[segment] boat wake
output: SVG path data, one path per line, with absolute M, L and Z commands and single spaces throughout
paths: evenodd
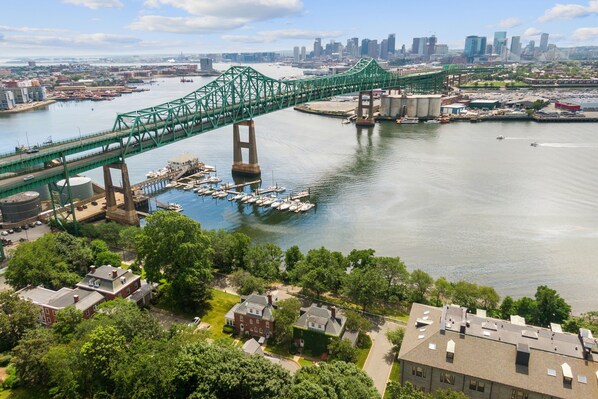
M 598 143 L 539 143 L 538 146 L 546 147 L 559 148 L 598 148 Z

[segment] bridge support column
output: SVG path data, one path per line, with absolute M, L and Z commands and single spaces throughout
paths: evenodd
M 254 120 L 247 120 L 245 121 L 238 122 L 233 125 L 233 158 L 232 173 L 233 175 L 254 176 L 258 176 L 262 173 L 258 162 L 257 149 L 255 135 Z M 246 142 L 241 141 L 240 134 L 240 126 L 248 126 L 248 141 Z M 242 151 L 243 148 L 247 148 L 249 152 L 249 158 L 248 163 L 244 163 Z
M 357 112 L 356 126 L 369 127 L 374 126 L 373 107 L 374 102 L 373 99 L 373 91 L 360 91 Z M 368 96 L 368 98 L 365 97 Z
M 139 225 L 139 219 L 136 211 L 128 173 L 128 169 L 126 163 L 122 162 L 103 166 L 106 200 L 106 219 L 114 221 L 119 223 L 131 225 Z M 121 171 L 122 182 L 122 186 L 114 186 L 111 174 L 111 169 L 116 169 Z M 117 191 L 123 195 L 124 204 L 123 209 L 119 208 L 116 196 Z

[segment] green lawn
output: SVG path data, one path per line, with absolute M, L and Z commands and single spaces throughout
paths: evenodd
M 274 354 L 287 358 L 292 358 L 293 356 L 289 351 L 290 345 L 288 344 L 277 345 L 272 342 L 269 341 L 267 345 L 264 348 L 265 351 Z
M 370 346 L 370 348 L 366 348 L 358 349 L 358 356 L 356 364 L 358 368 L 363 369 L 364 365 L 366 361 L 371 348 Z
M 211 326 L 209 330 L 210 334 L 213 339 L 218 339 L 225 338 L 232 339 L 231 335 L 223 333 L 222 330 L 225 323 L 224 316 L 229 311 L 232 306 L 240 301 L 240 297 L 239 296 L 212 289 L 212 299 L 208 301 L 208 305 L 205 311 L 200 316 L 202 322 L 209 323 Z
M 389 377 L 389 381 L 399 382 L 400 376 L 400 365 L 396 358 L 395 359 L 392 366 L 391 372 Z M 385 391 L 384 399 L 387 399 L 388 397 Z
M 50 397 L 48 393 L 44 390 L 33 389 L 21 388 L 16 388 L 18 389 L 0 391 L 0 399 L 28 399 L 32 398 L 41 399 L 49 399 Z
M 302 358 L 300 358 L 298 362 L 301 367 L 309 366 L 314 364 L 314 362 L 310 360 Z

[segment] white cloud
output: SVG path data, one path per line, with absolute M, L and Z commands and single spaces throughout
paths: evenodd
M 579 28 L 573 32 L 572 36 L 570 37 L 574 40 L 585 41 L 593 39 L 598 39 L 598 27 L 591 27 L 587 28 Z
M 175 33 L 208 33 L 234 29 L 242 27 L 247 21 L 243 19 L 224 19 L 210 16 L 202 17 L 169 17 L 154 15 L 146 15 L 140 17 L 128 26 L 131 30 L 150 31 L 155 31 Z
M 519 18 L 515 17 L 511 17 L 511 18 L 504 19 L 500 21 L 499 21 L 498 25 L 499 27 L 507 29 L 512 28 L 518 26 L 522 24 L 522 20 Z
M 521 36 L 524 38 L 528 39 L 532 39 L 539 38 L 542 32 L 542 31 L 532 27 L 531 27 L 529 28 L 528 28 L 523 32 Z
M 344 32 L 338 31 L 310 31 L 294 29 L 285 29 L 281 30 L 264 31 L 258 32 L 254 35 L 224 35 L 222 39 L 233 42 L 250 43 L 269 43 L 284 39 L 313 39 L 317 37 L 332 38 L 340 36 Z
M 0 31 L 21 32 L 27 33 L 36 32 L 50 33 L 67 32 L 67 30 L 63 29 L 43 28 L 21 27 L 10 26 L 0 25 Z
M 594 14 L 598 14 L 598 0 L 590 0 L 587 6 L 576 4 L 557 4 L 551 8 L 546 10 L 543 16 L 538 19 L 541 22 L 546 22 L 557 19 L 572 19 L 584 17 Z
M 77 34 L 60 36 L 40 35 L 25 35 L 5 36 L 6 41 L 15 46 L 24 46 L 38 48 L 46 47 L 61 48 L 80 48 L 84 49 L 93 48 L 102 48 L 114 50 L 119 50 L 119 48 L 127 48 L 139 45 L 141 40 L 137 38 L 126 36 L 101 33 L 95 33 L 93 34 Z
M 86 7 L 95 10 L 102 8 L 123 8 L 123 3 L 119 0 L 63 0 L 64 3 L 69 4 Z
M 183 10 L 192 15 L 201 16 L 205 15 L 226 18 L 242 18 L 254 21 L 266 20 L 290 15 L 294 15 L 298 13 L 304 8 L 301 0 L 146 0 L 144 4 L 149 7 L 156 8 L 162 5 L 166 5 Z

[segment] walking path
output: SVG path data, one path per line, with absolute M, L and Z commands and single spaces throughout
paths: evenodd
M 386 336 L 386 332 L 399 328 L 399 324 L 387 320 L 370 334 L 373 344 L 363 369 L 372 379 L 376 388 L 381 395 L 383 396 L 392 367 L 394 356 L 392 352 L 392 345 L 388 340 Z

